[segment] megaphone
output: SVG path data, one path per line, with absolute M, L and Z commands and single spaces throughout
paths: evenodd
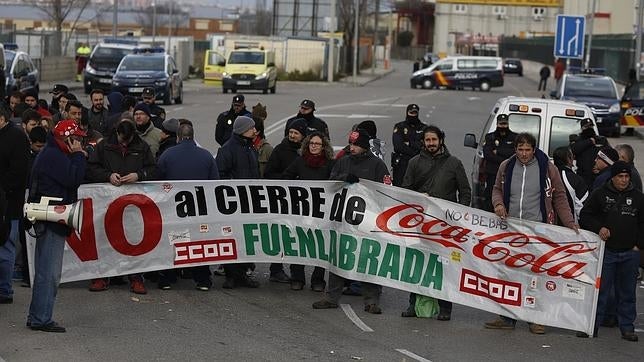
M 50 205 L 50 202 L 57 202 L 62 201 L 62 198 L 58 198 L 42 196 L 39 203 L 26 203 L 24 206 L 24 213 L 26 217 L 31 223 L 35 223 L 37 221 L 46 221 L 58 223 L 66 225 L 80 231 L 82 224 L 82 200 L 66 205 Z

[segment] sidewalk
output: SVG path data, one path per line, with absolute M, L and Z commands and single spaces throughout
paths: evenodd
M 378 67 L 373 70 L 373 74 L 371 68 L 361 70 L 359 74 L 355 77 L 355 83 L 352 75 L 349 75 L 343 78 L 338 79 L 337 82 L 341 84 L 345 84 L 351 86 L 355 85 L 361 87 L 371 82 L 381 78 L 395 71 L 394 67 L 390 65 L 389 69 L 385 69 L 381 67 Z

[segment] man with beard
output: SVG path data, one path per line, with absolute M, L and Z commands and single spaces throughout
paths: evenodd
M 327 124 L 323 120 L 319 118 L 314 115 L 315 108 L 315 104 L 312 100 L 306 99 L 301 102 L 299 110 L 297 115 L 287 120 L 285 128 L 284 136 L 288 136 L 289 131 L 291 128 L 290 124 L 299 119 L 304 119 L 306 123 L 307 134 L 316 131 L 323 133 L 326 137 L 330 139 L 329 132 Z
M 155 127 L 151 120 L 151 113 L 148 104 L 144 103 L 140 103 L 135 106 L 133 114 L 136 127 L 137 134 L 148 144 L 153 155 L 156 155 L 160 146 L 161 134 L 161 130 Z
M 349 183 L 359 182 L 359 178 L 367 179 L 372 181 L 390 184 L 390 176 L 385 163 L 370 151 L 370 135 L 364 129 L 357 129 L 351 133 L 349 138 L 350 148 L 350 155 L 343 157 L 336 162 L 331 172 L 330 179 L 345 181 Z M 329 273 L 329 281 L 326 295 L 323 299 L 312 304 L 313 309 L 321 309 L 338 308 L 340 299 L 345 285 L 345 278 L 330 272 Z M 369 313 L 374 314 L 382 314 L 379 304 L 382 286 L 366 282 L 362 282 L 362 292 L 364 296 L 364 310 Z
M 394 126 L 392 138 L 393 150 L 391 162 L 393 175 L 393 184 L 396 186 L 401 186 L 403 181 L 405 172 L 407 168 L 409 160 L 418 154 L 423 147 L 423 130 L 427 125 L 423 123 L 419 120 L 419 108 L 417 104 L 408 104 L 406 111 L 406 117 L 404 121 L 398 123 Z
M 264 171 L 264 177 L 270 179 L 282 179 L 284 172 L 298 156 L 298 150 L 300 149 L 302 141 L 306 135 L 307 129 L 305 119 L 297 119 L 293 122 L 291 122 L 288 134 L 279 145 L 274 148 Z M 290 283 L 290 278 L 285 272 L 281 263 L 271 263 L 270 268 L 270 281 L 282 283 Z
M 215 139 L 222 147 L 230 138 L 233 132 L 233 122 L 240 116 L 252 117 L 252 115 L 245 107 L 245 99 L 243 95 L 239 94 L 234 96 L 232 102 L 230 109 L 227 111 L 220 113 L 217 119 L 215 134 Z
M 445 133 L 436 126 L 430 125 L 424 129 L 423 136 L 424 147 L 417 156 L 413 157 L 409 162 L 402 185 L 402 187 L 425 194 L 429 196 L 459 203 L 466 206 L 470 206 L 471 196 L 471 190 L 468 179 L 461 161 L 450 154 L 445 144 Z M 451 319 L 452 302 L 438 299 L 440 310 L 436 320 L 447 321 Z M 402 313 L 402 317 L 412 317 L 416 316 L 415 310 L 416 294 L 411 293 L 409 300 L 410 304 L 407 310 Z
M 150 116 L 151 120 L 155 127 L 161 129 L 162 123 L 165 119 L 166 113 L 164 109 L 156 104 L 156 98 L 155 89 L 152 87 L 145 87 L 142 92 L 142 97 L 143 103 L 147 104 L 150 110 Z
M 230 138 L 218 151 L 216 157 L 217 166 L 219 173 L 220 179 L 259 179 L 259 165 L 256 151 L 253 144 L 257 132 L 255 127 L 255 123 L 252 118 L 245 116 L 238 116 L 233 123 L 233 134 Z M 240 263 L 238 264 L 225 264 L 224 267 L 226 279 L 222 287 L 225 289 L 233 289 L 238 286 L 245 286 L 251 288 L 255 288 L 259 287 L 259 282 L 247 276 L 245 272 L 249 263 Z
M 607 139 L 596 134 L 594 130 L 594 123 L 590 118 L 586 118 L 580 121 L 581 132 L 575 142 L 570 146 L 576 160 L 577 170 L 577 174 L 582 177 L 586 185 L 590 188 L 593 184 L 596 175 L 592 172 L 597 154 L 602 147 L 609 145 Z
M 108 121 L 109 115 L 108 111 L 104 106 L 104 92 L 100 89 L 93 89 L 90 94 L 90 98 L 92 106 L 89 110 L 88 115 L 88 120 L 89 128 L 100 133 L 100 134 L 104 136 L 108 135 Z
M 484 209 L 488 211 L 493 211 L 491 200 L 492 190 L 496 180 L 496 176 L 500 163 L 514 154 L 514 141 L 516 134 L 509 129 L 509 117 L 505 114 L 499 114 L 496 119 L 497 125 L 495 131 L 487 134 L 484 141 L 483 151 L 485 163 L 486 185 L 484 193 L 485 201 Z

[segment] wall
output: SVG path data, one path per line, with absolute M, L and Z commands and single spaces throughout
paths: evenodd
M 74 79 L 75 75 L 76 65 L 75 61 L 73 57 L 54 57 L 48 56 L 40 59 L 40 82 L 48 82 L 62 80 L 69 81 L 70 79 Z

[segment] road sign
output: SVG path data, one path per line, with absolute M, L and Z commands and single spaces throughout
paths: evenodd
M 558 58 L 567 58 L 582 59 L 584 54 L 585 17 L 579 16 L 558 15 L 554 47 L 554 56 Z

